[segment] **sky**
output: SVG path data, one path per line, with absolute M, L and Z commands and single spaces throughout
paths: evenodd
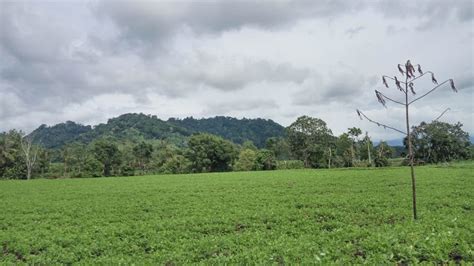
M 412 125 L 434 119 L 447 108 L 451 109 L 439 120 L 450 123 L 461 122 L 472 137 L 474 130 L 474 25 L 473 2 L 469 0 L 367 1 L 321 0 L 281 1 L 103 1 L 0 1 L 0 131 L 18 129 L 28 132 L 43 124 L 52 125 L 69 120 L 90 125 L 106 122 L 110 118 L 129 112 L 153 114 L 164 120 L 170 118 L 229 116 L 240 118 L 269 118 L 287 127 L 302 114 L 323 119 L 337 136 L 355 125 L 377 140 L 390 140 L 400 138 L 399 134 L 359 119 L 355 110 L 360 109 L 371 118 L 400 129 L 404 128 L 404 107 L 389 102 L 385 109 L 373 94 L 376 89 L 393 98 L 401 99 L 402 95 L 390 81 L 387 89 L 382 84 L 381 75 L 402 77 L 396 67 L 410 59 L 413 64 L 420 64 L 424 71 L 433 71 L 438 82 L 453 78 L 459 93 L 454 93 L 447 84 L 410 107 Z M 416 97 L 433 88 L 429 75 L 415 82 Z

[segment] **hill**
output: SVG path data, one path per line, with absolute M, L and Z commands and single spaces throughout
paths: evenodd
M 30 134 L 34 139 L 37 142 L 48 148 L 59 148 L 68 143 L 76 140 L 79 135 L 85 134 L 93 130 L 91 126 L 86 126 L 70 121 L 66 121 L 68 122 L 58 124 L 50 127 L 44 124 L 39 127 Z
M 218 117 L 211 118 L 195 119 L 191 117 L 180 120 L 180 119 L 171 118 L 167 121 L 172 124 L 180 126 L 194 133 L 197 132 L 204 132 L 220 136 L 224 138 L 240 144 L 247 140 L 251 140 L 259 148 L 264 147 L 267 139 L 271 137 L 282 137 L 285 133 L 284 127 L 273 121 L 259 118 L 255 119 L 246 119 L 248 118 L 239 119 L 230 117 L 216 116 Z
M 152 139 L 168 139 L 178 143 L 184 142 L 187 137 L 194 133 L 211 133 L 240 144 L 247 140 L 251 140 L 258 147 L 263 147 L 267 138 L 272 137 L 284 136 L 284 127 L 271 120 L 261 119 L 238 119 L 230 117 L 224 117 L 220 116 L 211 118 L 195 119 L 191 117 L 183 119 L 172 118 L 167 121 L 162 120 L 154 115 L 147 115 L 143 114 L 129 113 L 108 120 L 107 123 L 102 123 L 96 126 L 84 125 L 69 121 L 51 126 L 42 125 L 31 133 L 36 142 L 40 143 L 47 148 L 59 148 L 68 143 L 76 141 L 84 143 L 89 143 L 96 139 L 104 137 L 111 137 L 121 140 L 125 139 L 129 140 Z

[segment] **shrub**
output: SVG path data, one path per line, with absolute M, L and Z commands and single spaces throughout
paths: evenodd
M 278 169 L 303 169 L 304 167 L 304 162 L 300 160 L 278 160 L 280 161 L 276 161 L 277 170 Z

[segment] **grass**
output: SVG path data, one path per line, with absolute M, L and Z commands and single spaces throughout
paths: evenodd
M 325 263 L 361 263 L 474 262 L 474 164 L 470 162 L 451 165 L 425 166 L 417 168 L 419 221 L 413 222 L 411 210 L 411 186 L 408 168 L 308 170 L 289 170 L 262 172 L 248 172 L 83 179 L 15 181 L 0 181 L 0 263 L 56 264 L 60 263 L 103 264 L 132 263 L 143 264 L 238 263 L 242 264 Z

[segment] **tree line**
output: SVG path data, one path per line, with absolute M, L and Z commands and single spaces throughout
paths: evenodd
M 43 147 L 40 140 L 34 140 L 34 135 L 25 136 L 22 132 L 16 130 L 0 133 L 0 179 L 60 178 L 143 175 L 163 173 L 169 174 L 235 171 L 248 171 L 303 168 L 374 167 L 389 166 L 389 159 L 395 156 L 395 150 L 383 141 L 375 145 L 368 134 L 355 127 L 350 128 L 339 136 L 335 136 L 322 119 L 306 116 L 302 116 L 285 129 L 286 135 L 267 138 L 262 148 L 258 148 L 253 142 L 248 140 L 239 145 L 219 136 L 207 133 L 195 133 L 189 136 L 183 145 L 179 145 L 167 139 L 147 139 L 140 137 L 118 139 L 111 136 L 104 136 L 87 144 L 76 141 L 70 142 L 57 149 L 51 149 Z M 473 152 L 468 134 L 462 130 L 462 123 L 452 124 L 435 121 L 431 123 L 422 123 L 412 129 L 413 143 L 417 163 L 434 163 L 454 160 L 471 159 Z

